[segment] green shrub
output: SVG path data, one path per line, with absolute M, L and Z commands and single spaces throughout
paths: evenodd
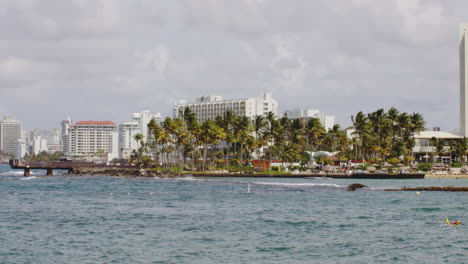
M 271 170 L 274 171 L 279 171 L 279 167 L 277 166 L 271 166 Z
M 461 162 L 454 162 L 450 165 L 454 168 L 459 168 L 463 167 L 464 164 Z
M 432 168 L 432 164 L 430 163 L 419 163 L 418 166 L 418 170 L 426 172 L 431 170 Z

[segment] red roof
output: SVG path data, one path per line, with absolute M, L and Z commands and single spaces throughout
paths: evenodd
M 77 125 L 117 125 L 114 122 L 110 121 L 80 121 L 75 124 Z

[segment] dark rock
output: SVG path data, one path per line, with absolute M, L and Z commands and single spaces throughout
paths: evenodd
M 347 191 L 355 191 L 357 189 L 367 187 L 367 186 L 362 184 L 356 183 L 355 184 L 351 184 L 347 187 Z

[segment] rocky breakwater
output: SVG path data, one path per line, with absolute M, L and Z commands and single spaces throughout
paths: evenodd
M 171 178 L 180 177 L 176 174 L 170 173 L 163 173 L 154 170 L 142 168 L 112 168 L 106 167 L 100 168 L 92 167 L 94 168 L 83 167 L 78 168 L 74 168 L 69 171 L 68 175 L 83 176 L 87 175 L 98 176 L 103 176 L 126 177 L 137 177 L 160 178 Z
M 441 187 L 434 186 L 430 187 L 412 187 L 410 188 L 404 187 L 400 189 L 386 189 L 383 191 L 436 191 L 455 192 L 468 192 L 468 187 L 457 187 L 451 186 Z

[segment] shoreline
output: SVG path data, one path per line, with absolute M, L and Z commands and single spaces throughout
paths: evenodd
M 183 173 L 161 172 L 149 169 L 125 168 L 90 168 L 83 167 L 71 169 L 67 175 L 98 175 L 124 177 L 149 177 L 172 178 L 178 178 L 190 176 L 196 178 L 205 178 L 209 177 L 218 178 L 287 178 L 292 179 L 297 178 L 308 179 L 324 179 L 328 178 L 339 179 L 413 179 L 438 178 L 468 178 L 468 175 L 432 175 L 421 173 L 369 173 L 347 174 L 342 173 L 330 174 L 317 173 L 299 174 L 266 174 L 244 173 L 238 173 L 194 172 L 193 173 L 187 172 Z
M 426 174 L 425 177 L 425 179 L 459 179 L 468 179 L 468 175 L 467 174 L 463 174 L 457 175 L 456 174 L 452 175 L 442 175 L 430 174 Z

